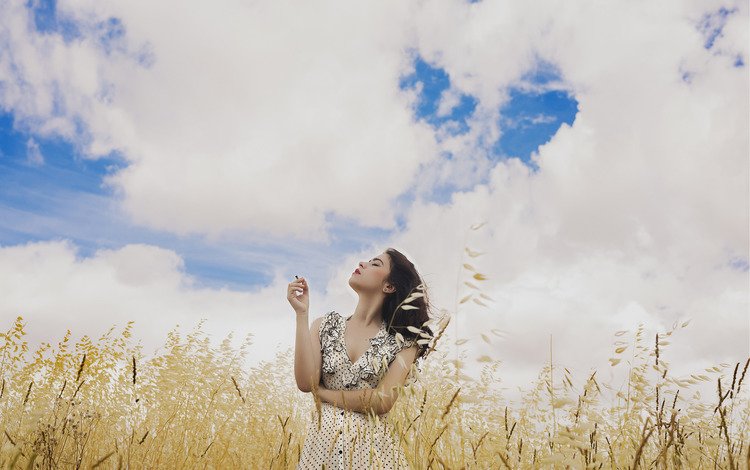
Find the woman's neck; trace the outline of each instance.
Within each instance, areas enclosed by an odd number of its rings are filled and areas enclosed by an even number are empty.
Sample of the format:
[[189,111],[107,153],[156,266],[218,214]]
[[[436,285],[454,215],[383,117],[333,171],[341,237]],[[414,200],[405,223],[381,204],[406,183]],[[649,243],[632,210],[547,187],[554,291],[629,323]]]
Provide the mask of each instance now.
[[379,295],[377,298],[363,295],[360,295],[359,301],[351,318],[359,324],[365,327],[376,326],[380,326],[382,322],[382,307],[383,299]]

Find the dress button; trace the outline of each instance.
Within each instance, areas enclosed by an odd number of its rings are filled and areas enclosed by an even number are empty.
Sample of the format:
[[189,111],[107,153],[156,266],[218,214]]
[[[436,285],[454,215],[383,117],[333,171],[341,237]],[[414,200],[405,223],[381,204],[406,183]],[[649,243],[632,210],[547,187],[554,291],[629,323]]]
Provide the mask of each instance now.
[[341,415],[344,415],[344,411],[341,411]]
[[342,454],[342,450],[339,450],[339,454]]

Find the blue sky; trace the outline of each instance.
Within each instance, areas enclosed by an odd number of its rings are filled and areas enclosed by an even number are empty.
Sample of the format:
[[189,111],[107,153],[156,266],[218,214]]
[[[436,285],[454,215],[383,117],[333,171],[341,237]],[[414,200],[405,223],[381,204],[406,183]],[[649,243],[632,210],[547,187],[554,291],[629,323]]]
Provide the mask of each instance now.
[[[74,144],[59,137],[44,137],[28,131],[23,123],[19,123],[12,112],[3,112],[0,118],[0,245],[11,245],[32,241],[68,238],[76,243],[82,256],[90,256],[97,248],[114,248],[130,243],[149,243],[172,249],[184,257],[187,272],[204,285],[242,289],[269,282],[269,266],[294,255],[287,243],[212,243],[200,236],[178,236],[131,224],[119,211],[113,193],[102,185],[102,177],[128,164],[122,156],[115,154],[95,160],[82,158]],[[499,109],[499,127],[503,135],[496,141],[486,143],[488,155],[493,159],[518,158],[535,171],[539,170],[530,159],[530,154],[553,137],[563,123],[572,125],[578,112],[577,101],[568,91],[544,88],[550,83],[563,78],[553,65],[540,61],[535,69],[524,75],[519,85],[508,89],[509,100]],[[461,92],[459,103],[447,114],[439,116],[437,111],[442,94],[451,87],[451,78],[445,70],[413,54],[413,73],[400,77],[398,86],[404,89],[420,89],[418,104],[414,110],[414,119],[426,122],[436,130],[451,123],[452,135],[468,133],[470,120],[478,104],[477,97]],[[362,228],[329,212],[326,219],[334,228],[331,246],[322,245],[318,248],[331,254],[359,249],[363,245],[389,236],[388,230]],[[38,32],[61,35],[67,42],[79,36],[76,24],[57,14],[54,1],[40,1],[33,12]],[[723,7],[704,16],[699,26],[705,37],[704,47],[710,50],[732,11]],[[102,44],[114,42],[125,34],[125,28],[118,18],[112,18],[99,24]],[[432,196],[434,201],[443,203],[450,199],[453,188],[441,186]],[[262,252],[265,265],[252,263],[254,252]],[[399,200],[409,203],[411,195],[406,192]],[[743,67],[742,59],[738,57],[734,66]],[[34,155],[41,155],[43,162],[34,162]],[[269,253],[278,253],[278,259],[269,258]],[[740,260],[732,262],[740,266],[747,263]],[[690,81],[686,71],[682,79]]]
[[[296,273],[308,277],[316,292],[316,308],[349,308],[357,301],[347,281],[356,262],[389,245],[409,252],[433,290],[435,306],[453,308],[470,287],[460,283],[466,244],[483,255],[470,262],[487,276],[486,292],[493,300],[489,310],[467,301],[449,336],[472,338],[473,353],[515,358],[503,366],[509,384],[530,384],[548,358],[551,333],[560,363],[588,372],[592,356],[601,359],[608,372],[611,345],[606,333],[644,323],[653,334],[681,318],[696,318],[678,353],[691,372],[746,348],[748,252],[747,213],[747,8],[735,1],[709,8],[698,4],[657,6],[620,0],[598,10],[584,3],[567,5],[499,1],[418,3],[364,1],[351,11],[328,2],[80,2],[70,11],[48,0],[29,0],[26,4],[0,3],[0,248],[0,310],[6,316],[26,314],[38,339],[50,340],[70,326],[87,333],[132,318],[143,328],[136,335],[154,347],[171,326],[209,316],[213,333],[257,331],[258,357],[273,355],[273,346],[290,347],[292,336],[263,333],[294,330],[283,290]],[[488,327],[511,332],[502,344],[488,345],[473,333]],[[706,317],[707,306],[725,316],[722,323]],[[475,233],[467,228],[483,220],[487,223]],[[182,285],[187,275],[197,284]]]
[[[495,142],[489,143],[490,153],[494,158],[518,158],[528,165],[535,167],[529,157],[539,146],[549,141],[563,123],[572,125],[577,111],[577,101],[569,92],[557,90],[533,89],[540,88],[562,78],[556,70],[548,64],[540,62],[535,70],[525,75],[522,80],[525,87],[509,87],[510,100],[500,108],[500,127],[503,133],[500,139]],[[467,94],[462,94],[459,102],[449,114],[440,116],[437,111],[442,93],[450,88],[451,80],[445,70],[430,64],[418,55],[414,61],[414,73],[402,78],[400,84],[401,88],[415,88],[421,83],[419,99],[415,114],[415,118],[423,120],[436,128],[451,121],[457,124],[451,134],[460,134],[469,131],[467,120],[471,117],[477,106],[477,98]]]
[[[5,245],[67,237],[76,243],[82,256],[89,256],[98,248],[113,248],[130,243],[150,243],[176,250],[185,260],[187,271],[205,285],[244,288],[269,281],[268,267],[290,255],[287,244],[222,242],[213,244],[200,236],[177,236],[132,224],[119,211],[113,193],[102,185],[102,178],[127,165],[126,159],[116,153],[94,160],[82,158],[74,143],[59,137],[43,137],[28,130],[34,127],[18,121],[12,110],[0,113],[0,244]],[[506,91],[509,98],[499,109],[498,126],[502,134],[496,141],[483,143],[488,156],[494,160],[517,158],[534,171],[539,171],[529,156],[553,137],[562,124],[573,125],[579,106],[572,92],[548,86],[564,78],[554,64],[540,60],[515,85],[511,84]],[[437,114],[441,95],[452,87],[451,78],[445,69],[430,63],[412,50],[413,73],[400,77],[396,87],[421,91],[412,118],[427,123],[435,130],[448,129],[451,136],[469,132],[470,120],[478,105],[477,97],[461,91],[459,101],[447,114]],[[368,242],[387,238],[390,231],[363,227],[329,212],[325,219],[334,227],[331,246],[317,247],[332,254],[356,249]],[[27,3],[39,34],[60,35],[67,43],[83,35],[78,24],[58,11],[55,0],[40,0]],[[711,49],[731,15],[737,13],[737,8],[720,8],[704,13],[695,27],[704,35],[704,49]],[[120,45],[128,30],[119,18],[109,17],[94,24],[95,35],[107,54]],[[440,185],[431,196],[433,201],[444,204],[456,188]],[[263,252],[266,263],[248,269],[255,251]],[[399,197],[399,203],[409,204],[414,198],[408,191]],[[733,66],[740,68],[745,65],[738,55]],[[683,81],[690,82],[691,72],[683,71]],[[279,253],[280,259],[268,258],[270,252]],[[404,219],[398,219],[398,228],[404,228]],[[148,66],[148,61],[140,57],[138,62]]]
[[[90,256],[99,248],[114,248],[131,243],[153,244],[174,250],[184,258],[186,271],[205,286],[247,289],[270,282],[271,265],[296,256],[287,242],[249,244],[234,242],[211,243],[201,236],[178,236],[133,225],[118,211],[114,193],[102,185],[102,178],[128,163],[116,154],[94,160],[82,158],[75,146],[61,138],[46,138],[21,129],[12,113],[3,113],[0,118],[0,245],[13,245],[31,241],[67,238],[79,246],[81,256]],[[512,89],[510,101],[499,110],[503,136],[488,149],[494,159],[516,157],[530,165],[529,154],[553,136],[562,123],[572,124],[575,118],[576,100],[562,91],[529,92]],[[417,55],[414,60],[414,73],[401,78],[399,86],[404,89],[422,86],[414,119],[425,121],[436,128],[450,121],[458,123],[459,133],[468,131],[467,121],[475,110],[477,99],[466,94],[448,116],[437,116],[437,109],[441,94],[452,85],[446,70],[429,64]],[[331,246],[322,245],[318,248],[331,254],[354,251],[374,241],[387,239],[388,230],[358,227],[329,213],[326,220],[334,227]],[[547,68],[523,78],[529,84],[542,86],[557,77]],[[47,6],[37,16],[37,26],[47,32],[57,27]],[[433,194],[434,201],[443,202],[451,197],[449,187]],[[43,162],[33,163],[35,151],[42,156]],[[401,199],[408,201],[410,196],[406,193]],[[70,35],[72,25],[64,28]],[[256,257],[264,260],[260,265]]]

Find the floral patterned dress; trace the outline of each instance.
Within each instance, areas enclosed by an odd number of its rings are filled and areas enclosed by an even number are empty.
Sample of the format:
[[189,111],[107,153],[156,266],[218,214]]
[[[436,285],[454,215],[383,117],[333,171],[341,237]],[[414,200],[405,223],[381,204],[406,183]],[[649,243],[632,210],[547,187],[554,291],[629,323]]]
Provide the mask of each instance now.
[[[313,408],[309,416],[306,435],[297,470],[320,470],[325,465],[324,469],[410,469],[399,443],[395,438],[387,413],[380,415],[375,423],[365,414],[339,408],[322,401],[319,418],[317,409]],[[379,331],[370,341],[369,347],[353,364],[348,356],[343,338],[347,320],[334,310],[325,314],[319,328],[322,361],[321,382],[323,387],[334,390],[354,390],[377,387],[379,381],[400,350],[417,343],[407,338],[400,347],[395,336],[387,331],[387,325],[383,321]],[[405,384],[412,384],[415,379],[411,371]]]

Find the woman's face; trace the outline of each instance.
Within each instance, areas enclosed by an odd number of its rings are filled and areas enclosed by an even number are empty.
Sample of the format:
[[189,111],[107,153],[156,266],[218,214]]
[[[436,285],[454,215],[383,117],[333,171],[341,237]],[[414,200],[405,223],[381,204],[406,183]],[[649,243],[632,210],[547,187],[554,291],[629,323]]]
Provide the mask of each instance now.
[[350,276],[349,283],[355,291],[376,292],[380,291],[386,293],[390,292],[393,288],[385,282],[390,272],[391,267],[390,262],[390,256],[384,252],[365,262],[359,262],[357,267]]

